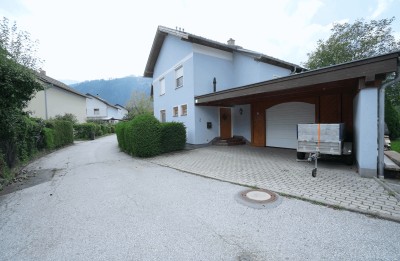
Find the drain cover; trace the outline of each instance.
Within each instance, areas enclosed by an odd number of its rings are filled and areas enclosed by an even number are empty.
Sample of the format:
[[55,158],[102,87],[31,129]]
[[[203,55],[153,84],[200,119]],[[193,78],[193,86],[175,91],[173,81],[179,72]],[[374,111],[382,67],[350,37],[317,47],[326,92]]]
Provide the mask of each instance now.
[[281,200],[277,194],[271,191],[263,189],[249,189],[251,190],[246,190],[241,192],[237,194],[236,199],[238,202],[244,205],[254,208],[271,208],[275,207],[280,204]]

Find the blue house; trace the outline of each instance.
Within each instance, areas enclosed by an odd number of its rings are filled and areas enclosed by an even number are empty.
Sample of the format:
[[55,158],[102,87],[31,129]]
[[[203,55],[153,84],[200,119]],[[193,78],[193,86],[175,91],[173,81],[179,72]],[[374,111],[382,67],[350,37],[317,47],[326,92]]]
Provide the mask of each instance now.
[[161,121],[169,121],[183,122],[187,128],[187,142],[193,144],[206,144],[217,138],[226,139],[236,136],[241,136],[254,146],[264,146],[295,149],[297,145],[297,136],[296,127],[298,123],[345,123],[347,139],[353,141],[357,164],[360,174],[367,177],[376,176],[379,164],[383,164],[382,155],[378,161],[378,104],[378,91],[387,75],[397,70],[399,52],[311,71],[294,64],[243,48],[230,39],[225,44],[179,30],[159,26],[157,30],[143,76],[153,78],[152,90],[154,101],[154,115]]

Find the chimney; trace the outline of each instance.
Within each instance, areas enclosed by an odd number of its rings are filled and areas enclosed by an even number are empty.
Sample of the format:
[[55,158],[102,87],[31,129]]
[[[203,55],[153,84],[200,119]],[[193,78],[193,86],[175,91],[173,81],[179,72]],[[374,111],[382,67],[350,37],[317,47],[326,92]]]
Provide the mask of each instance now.
[[40,76],[41,75],[46,76],[46,71],[45,70],[39,69]]
[[227,41],[228,46],[229,45],[230,45],[234,46],[235,44],[235,40],[231,38]]

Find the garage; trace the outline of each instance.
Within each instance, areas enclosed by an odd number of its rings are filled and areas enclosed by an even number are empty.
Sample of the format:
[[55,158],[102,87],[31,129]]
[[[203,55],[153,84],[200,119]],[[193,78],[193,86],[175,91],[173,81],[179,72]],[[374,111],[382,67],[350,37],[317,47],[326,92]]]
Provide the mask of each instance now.
[[266,146],[272,147],[276,147],[293,149],[297,149],[297,124],[302,123],[315,123],[315,106],[316,105],[302,102],[289,102],[276,105],[267,109],[265,113],[266,117]]

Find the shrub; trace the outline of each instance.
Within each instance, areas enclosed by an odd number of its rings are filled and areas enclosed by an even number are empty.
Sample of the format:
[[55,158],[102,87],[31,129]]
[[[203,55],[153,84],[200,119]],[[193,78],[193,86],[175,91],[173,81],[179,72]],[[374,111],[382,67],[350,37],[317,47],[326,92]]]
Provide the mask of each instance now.
[[71,122],[62,120],[55,120],[54,123],[54,144],[55,148],[61,147],[73,143],[73,127]]
[[160,147],[161,143],[161,125],[159,121],[152,115],[148,114],[143,114],[138,116],[137,116],[131,121],[131,125],[127,127],[128,136],[130,139],[129,143],[130,143],[132,154],[139,157],[149,157],[157,155],[162,151]]
[[49,149],[53,149],[55,147],[54,140],[54,130],[49,128],[44,128],[43,130],[44,142],[45,148]]
[[133,120],[126,122],[125,126],[124,135],[124,151],[131,155],[135,155],[135,149],[133,146],[133,140],[135,139],[135,135],[133,131]]
[[186,142],[186,132],[185,127],[183,123],[175,122],[168,122],[164,123],[161,123],[161,148],[163,153],[184,149]]
[[92,139],[92,141],[95,137],[96,124],[94,123],[81,123],[83,124],[78,124],[74,126],[75,130],[75,136],[76,138],[85,139]]
[[125,151],[126,150],[125,141],[125,131],[127,122],[119,122],[115,127],[115,131],[117,135],[118,144],[121,149],[121,150]]
[[385,121],[388,127],[390,134],[390,138],[393,139],[400,137],[400,115],[398,111],[397,111],[395,107],[389,99],[385,99]]

